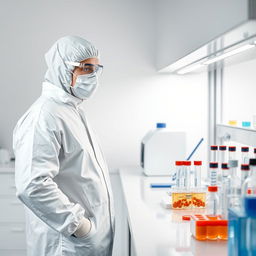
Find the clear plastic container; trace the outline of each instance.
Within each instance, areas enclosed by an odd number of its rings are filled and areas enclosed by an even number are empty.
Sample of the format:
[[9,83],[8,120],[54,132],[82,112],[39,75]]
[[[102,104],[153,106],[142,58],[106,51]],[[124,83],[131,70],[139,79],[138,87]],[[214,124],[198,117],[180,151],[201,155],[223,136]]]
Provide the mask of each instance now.
[[218,171],[218,163],[216,162],[210,162],[209,166],[210,172],[210,185],[213,186],[217,186],[217,181],[218,177],[217,179]]
[[229,146],[228,151],[229,149],[229,155],[228,160],[236,160],[236,147],[234,146]]
[[175,163],[176,181],[176,186],[175,188],[177,191],[181,189],[181,183],[182,175],[183,161],[176,161]]
[[249,164],[249,147],[241,147],[241,154],[242,162],[241,160],[242,164]]
[[249,177],[250,172],[250,168],[249,164],[241,164],[241,185],[243,184],[245,180]]
[[216,186],[208,186],[208,190],[207,205],[207,215],[212,216],[217,216],[219,213],[219,204],[218,187]]
[[250,159],[250,169],[251,173],[249,177],[245,180],[242,186],[242,190],[243,196],[254,195],[255,197],[256,193],[256,159]]
[[229,208],[236,207],[240,207],[241,205],[241,181],[237,174],[238,161],[236,160],[230,160],[229,163],[230,176],[229,181],[229,186],[227,198],[228,198],[228,206]]
[[227,161],[227,146],[221,145],[223,146],[219,146],[219,162],[220,164],[228,162]]

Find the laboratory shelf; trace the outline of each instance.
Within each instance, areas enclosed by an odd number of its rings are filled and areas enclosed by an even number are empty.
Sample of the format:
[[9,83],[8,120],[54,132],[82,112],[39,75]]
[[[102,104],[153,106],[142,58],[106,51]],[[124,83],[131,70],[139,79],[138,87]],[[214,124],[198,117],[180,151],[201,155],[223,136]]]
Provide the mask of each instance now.
[[225,141],[229,140],[233,141],[250,146],[256,147],[256,131],[255,129],[239,127],[227,125],[219,124],[217,124],[217,128],[216,133],[217,133],[217,137],[219,140],[223,140]]

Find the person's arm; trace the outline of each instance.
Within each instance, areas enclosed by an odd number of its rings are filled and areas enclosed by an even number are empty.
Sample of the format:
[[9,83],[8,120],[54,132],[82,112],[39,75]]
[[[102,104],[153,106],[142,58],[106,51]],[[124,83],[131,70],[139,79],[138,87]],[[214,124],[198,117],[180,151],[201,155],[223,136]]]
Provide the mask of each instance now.
[[16,161],[15,164],[15,178],[18,198],[35,214],[44,222],[57,231],[69,236],[74,233],[77,237],[84,236],[90,231],[91,225],[90,220],[84,217],[85,210],[78,204],[71,202],[67,196],[59,189],[53,179],[59,172],[59,155],[61,148],[61,133],[57,130],[56,121],[50,113],[42,112],[37,120],[31,120],[31,125],[25,128],[16,128],[14,139],[14,149]]

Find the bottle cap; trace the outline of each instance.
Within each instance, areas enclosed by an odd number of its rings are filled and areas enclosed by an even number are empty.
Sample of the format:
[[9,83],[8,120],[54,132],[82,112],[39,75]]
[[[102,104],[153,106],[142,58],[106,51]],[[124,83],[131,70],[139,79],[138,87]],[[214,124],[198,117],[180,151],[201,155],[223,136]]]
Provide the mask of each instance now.
[[183,161],[176,161],[175,164],[177,166],[183,166]]
[[211,148],[211,150],[218,150],[218,146],[214,145],[212,145]]
[[225,146],[219,146],[219,150],[222,151],[224,151],[228,148]]
[[229,160],[229,164],[228,162],[229,168],[233,168],[238,167],[238,160]]
[[156,128],[166,128],[166,123],[157,123],[156,126]]
[[194,165],[197,166],[201,166],[202,165],[202,161],[194,161]]
[[224,169],[230,169],[228,167],[228,163],[222,163],[221,168]]
[[256,216],[256,196],[249,196],[244,198],[244,203],[245,211],[247,215],[247,216],[255,218]]
[[241,152],[249,152],[249,147],[241,147]]
[[234,152],[236,151],[236,146],[229,146],[229,151]]
[[250,169],[248,164],[242,164],[241,166],[241,170],[245,171],[249,171]]
[[185,161],[182,163],[186,166],[191,166],[191,161]]
[[218,168],[218,163],[216,162],[210,162],[209,167],[212,168]]
[[208,191],[211,192],[217,192],[218,191],[218,187],[216,186],[208,186]]
[[250,164],[252,166],[256,166],[256,159],[250,159],[249,165]]
[[182,220],[190,221],[191,217],[190,215],[183,215],[182,218]]

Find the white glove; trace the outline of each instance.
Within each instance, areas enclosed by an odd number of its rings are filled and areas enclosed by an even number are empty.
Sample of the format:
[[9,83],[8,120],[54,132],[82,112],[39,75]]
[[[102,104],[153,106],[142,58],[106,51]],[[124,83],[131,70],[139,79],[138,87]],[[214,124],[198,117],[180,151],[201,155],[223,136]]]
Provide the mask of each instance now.
[[79,224],[77,229],[74,233],[74,235],[78,238],[86,236],[90,231],[91,229],[91,225],[92,225],[90,220],[84,217]]

